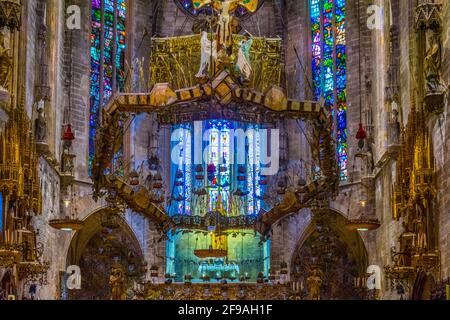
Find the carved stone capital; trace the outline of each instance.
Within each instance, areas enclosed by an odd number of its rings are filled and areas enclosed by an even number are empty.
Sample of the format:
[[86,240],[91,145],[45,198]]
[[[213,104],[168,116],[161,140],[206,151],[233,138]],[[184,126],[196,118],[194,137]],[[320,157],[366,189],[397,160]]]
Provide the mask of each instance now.
[[419,0],[419,4],[416,8],[415,21],[415,26],[416,30],[424,30],[429,29],[433,30],[440,31],[442,27],[442,4],[441,0]]
[[0,28],[6,27],[12,30],[14,29],[19,30],[21,26],[21,0],[0,0]]

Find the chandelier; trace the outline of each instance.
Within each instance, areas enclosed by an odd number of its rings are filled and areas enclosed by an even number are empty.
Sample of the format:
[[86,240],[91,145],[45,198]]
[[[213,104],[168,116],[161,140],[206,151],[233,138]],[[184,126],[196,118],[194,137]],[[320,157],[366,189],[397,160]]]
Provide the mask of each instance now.
[[[378,229],[381,225],[380,221],[376,218],[375,205],[375,191],[373,175],[372,176],[371,160],[372,154],[366,149],[364,144],[360,144],[360,148],[354,156],[353,170],[351,178],[353,183],[354,178],[358,178],[357,185],[360,185],[356,190],[357,204],[355,210],[358,210],[359,217],[354,218],[350,217],[350,207],[352,203],[353,189],[357,186],[352,186],[351,188],[348,207],[348,221],[345,226],[349,230],[354,230],[362,232],[374,230]],[[357,164],[359,168],[356,172]],[[357,176],[357,172],[360,174]]]
[[62,210],[66,212],[66,214],[64,217],[50,220],[49,225],[54,228],[63,231],[71,232],[72,231],[77,231],[81,230],[84,226],[84,222],[77,218],[77,209],[74,203],[74,193],[72,192],[73,184],[70,184],[63,198],[64,209]]

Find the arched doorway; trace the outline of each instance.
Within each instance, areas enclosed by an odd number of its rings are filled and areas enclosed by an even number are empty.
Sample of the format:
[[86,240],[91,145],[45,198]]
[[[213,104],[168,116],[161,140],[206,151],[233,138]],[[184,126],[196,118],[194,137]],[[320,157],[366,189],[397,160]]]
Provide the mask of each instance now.
[[291,260],[291,278],[299,284],[303,291],[303,299],[338,300],[348,300],[363,299],[363,290],[357,290],[364,285],[367,265],[367,252],[360,236],[357,231],[350,231],[345,228],[346,219],[341,215],[331,210],[321,217],[315,217],[300,240]]
[[[139,281],[145,275],[144,260],[143,254],[136,236],[123,217],[105,210],[101,210],[91,215],[86,219],[84,228],[76,233],[71,242],[67,258],[67,266],[72,265],[79,266],[81,271],[81,290],[69,290],[66,297],[75,300],[92,300],[125,299],[127,289],[132,287],[134,281]],[[113,290],[117,294],[112,297]]]

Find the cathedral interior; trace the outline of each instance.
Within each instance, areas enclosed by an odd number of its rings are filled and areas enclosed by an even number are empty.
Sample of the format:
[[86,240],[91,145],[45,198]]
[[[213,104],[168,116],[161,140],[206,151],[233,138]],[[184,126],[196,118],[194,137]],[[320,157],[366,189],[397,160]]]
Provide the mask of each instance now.
[[450,1],[435,0],[0,0],[0,300],[450,300],[450,193],[450,145],[449,93],[450,75]]

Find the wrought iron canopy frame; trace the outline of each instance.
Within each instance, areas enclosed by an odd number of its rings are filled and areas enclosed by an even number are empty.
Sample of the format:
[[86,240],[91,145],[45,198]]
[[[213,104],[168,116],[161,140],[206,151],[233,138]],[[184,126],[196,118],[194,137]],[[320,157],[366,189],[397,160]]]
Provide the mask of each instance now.
[[[280,119],[299,119],[307,121],[313,125],[314,131],[311,149],[313,157],[320,169],[321,177],[317,180],[291,194],[287,194],[281,203],[268,212],[260,214],[248,228],[260,232],[263,236],[268,234],[273,224],[284,217],[306,207],[310,207],[314,202],[328,199],[336,194],[339,181],[335,144],[332,138],[332,118],[320,103],[309,101],[303,102],[287,98],[281,88],[274,86],[263,93],[243,87],[237,83],[230,74],[223,70],[211,83],[173,91],[169,84],[156,84],[150,93],[117,94],[104,109],[96,140],[96,152],[93,165],[92,176],[94,184],[94,197],[101,197],[105,191],[111,192],[126,203],[129,208],[144,215],[153,221],[163,233],[181,228],[202,229],[194,224],[178,223],[159,206],[151,201],[147,187],[141,186],[133,187],[121,178],[113,174],[105,174],[106,170],[113,162],[114,152],[121,143],[122,135],[120,125],[129,114],[149,113],[157,115],[159,123],[167,125],[216,118],[222,118],[244,122],[272,123]],[[219,227],[223,230],[232,227],[228,220]]]

